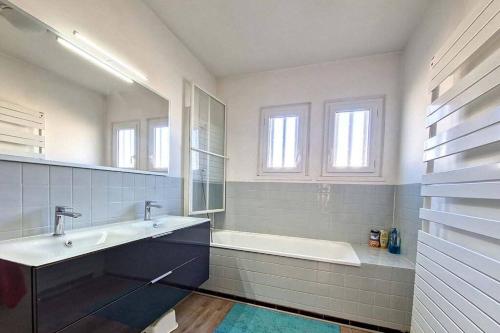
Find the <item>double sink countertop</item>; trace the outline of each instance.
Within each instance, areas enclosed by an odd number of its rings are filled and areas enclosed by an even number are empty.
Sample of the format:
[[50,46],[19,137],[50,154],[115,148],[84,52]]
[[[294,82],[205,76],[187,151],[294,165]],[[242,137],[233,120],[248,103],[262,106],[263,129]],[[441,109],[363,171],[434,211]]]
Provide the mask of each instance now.
[[64,260],[89,253],[147,238],[166,235],[180,229],[210,221],[206,218],[199,218],[175,216],[159,216],[150,221],[145,221],[141,219],[128,221],[81,229],[67,231],[64,236],[55,236],[48,234],[14,239],[0,242],[0,259],[6,260],[28,266],[41,266]]

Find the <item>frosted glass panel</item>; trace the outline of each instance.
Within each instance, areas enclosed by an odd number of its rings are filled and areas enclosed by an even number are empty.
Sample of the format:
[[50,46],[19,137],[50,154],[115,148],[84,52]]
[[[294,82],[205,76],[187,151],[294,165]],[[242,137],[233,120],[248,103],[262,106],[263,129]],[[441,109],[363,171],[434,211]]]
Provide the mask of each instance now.
[[192,151],[191,154],[191,179],[192,185],[191,189],[192,211],[207,211],[208,195],[208,181],[207,177],[208,165],[208,155],[203,153]]
[[208,95],[199,89],[195,87],[194,98],[194,106],[192,115],[193,119],[193,124],[191,132],[192,137],[191,142],[192,148],[203,150],[208,150],[208,123],[209,117],[210,99],[209,95]]
[[268,144],[267,151],[268,151],[267,166],[269,168],[283,169],[284,168],[297,168],[297,155],[298,129],[298,117],[292,116],[285,116],[283,117],[270,117],[269,122]]
[[224,155],[225,133],[225,107],[223,104],[212,98],[210,100],[210,107],[209,142],[209,151],[216,154],[220,155]]
[[224,197],[224,159],[220,157],[214,156],[209,156],[209,171],[210,169],[209,182],[208,180],[210,190],[209,193],[209,209],[212,210],[219,209],[223,209]]
[[220,156],[225,156],[225,106],[214,98],[204,92],[195,86],[194,93],[194,100],[192,114],[191,143],[191,187],[192,191],[191,195],[191,213],[209,212],[224,209],[225,177],[225,159]]
[[334,115],[335,119],[334,121],[335,125],[333,143],[333,166],[337,168],[359,168],[368,166],[368,157],[370,112],[367,110],[361,110],[357,111],[337,112]]

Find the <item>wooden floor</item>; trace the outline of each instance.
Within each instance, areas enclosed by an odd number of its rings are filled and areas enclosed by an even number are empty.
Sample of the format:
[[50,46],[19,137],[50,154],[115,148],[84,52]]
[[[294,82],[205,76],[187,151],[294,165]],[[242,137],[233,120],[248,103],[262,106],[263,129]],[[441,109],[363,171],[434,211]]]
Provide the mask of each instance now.
[[[212,333],[219,324],[224,318],[231,308],[234,302],[224,299],[194,293],[186,299],[175,308],[179,328],[174,331],[174,333]],[[341,333],[367,333],[369,331],[347,327],[340,324],[341,328]]]

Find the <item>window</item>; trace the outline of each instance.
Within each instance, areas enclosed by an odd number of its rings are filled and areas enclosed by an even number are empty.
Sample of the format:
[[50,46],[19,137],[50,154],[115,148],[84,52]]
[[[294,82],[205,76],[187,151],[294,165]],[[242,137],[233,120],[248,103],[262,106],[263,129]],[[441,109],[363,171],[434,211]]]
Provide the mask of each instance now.
[[134,121],[132,122],[125,122],[113,124],[113,165],[116,167],[133,169],[137,168],[137,158],[139,143],[139,121]]
[[261,175],[270,174],[287,174],[292,173],[305,175],[306,171],[309,106],[308,102],[303,104],[297,104],[263,108],[261,112],[260,165],[259,172]]
[[365,176],[379,176],[382,140],[383,98],[371,98],[346,101],[333,101],[325,103],[325,130],[323,175],[342,176],[360,175]]
[[162,118],[158,119],[148,119],[148,144],[149,166],[149,170],[164,171],[168,171],[170,155],[170,130],[167,118]]

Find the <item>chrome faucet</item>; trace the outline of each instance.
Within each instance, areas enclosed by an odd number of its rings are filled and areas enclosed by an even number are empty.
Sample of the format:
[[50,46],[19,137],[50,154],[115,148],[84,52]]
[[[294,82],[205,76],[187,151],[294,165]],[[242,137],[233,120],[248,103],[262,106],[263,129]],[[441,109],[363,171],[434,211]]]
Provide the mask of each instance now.
[[65,234],[64,229],[64,217],[78,218],[82,216],[82,214],[75,212],[72,211],[72,208],[63,206],[57,206],[56,205],[55,210],[54,231],[53,236],[61,236]]
[[151,219],[151,209],[152,207],[157,208],[162,208],[162,206],[154,203],[157,203],[154,201],[145,201],[144,222],[145,221],[150,221]]

